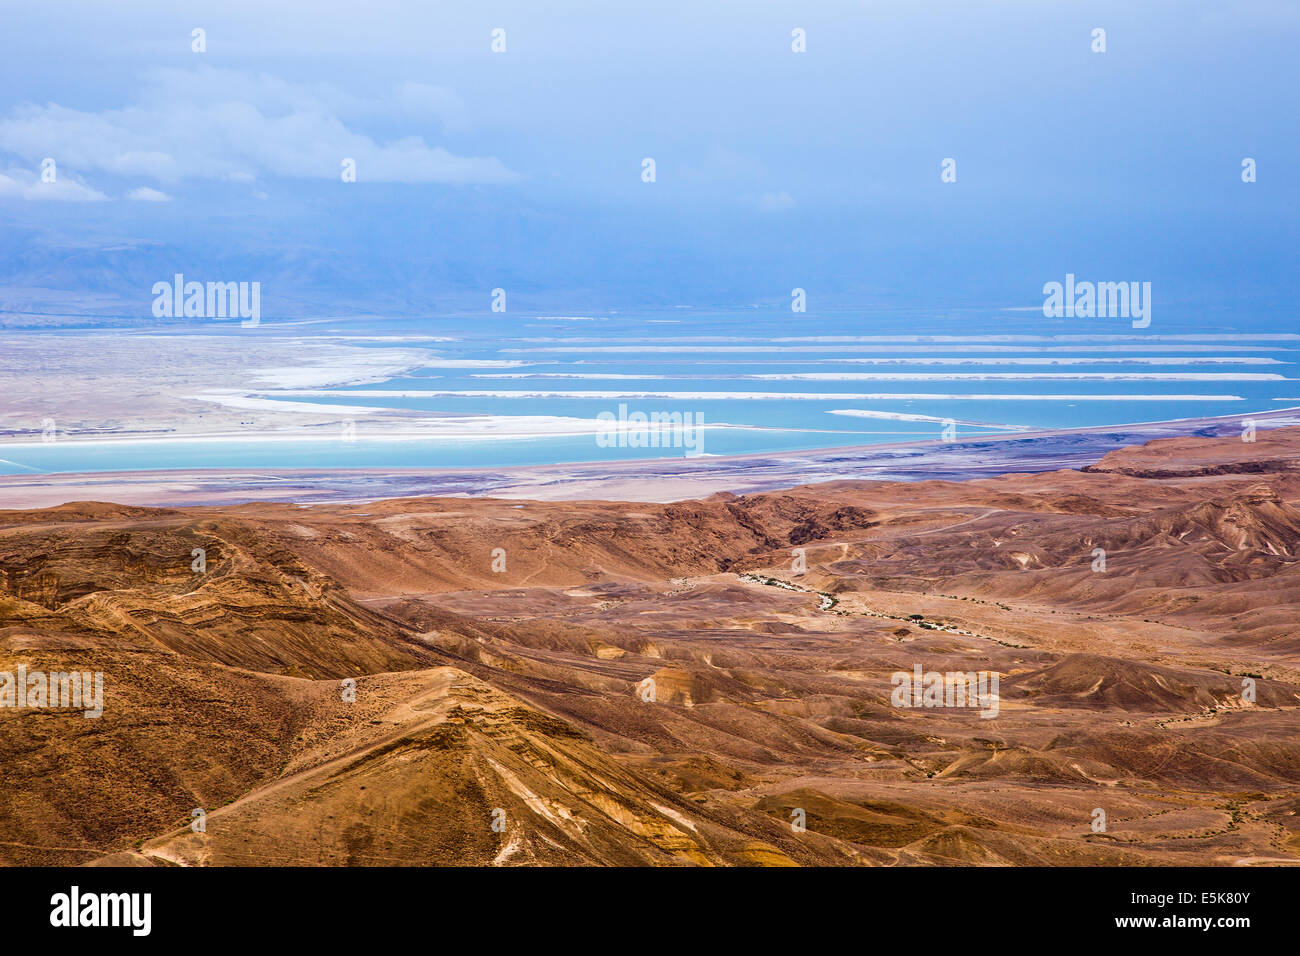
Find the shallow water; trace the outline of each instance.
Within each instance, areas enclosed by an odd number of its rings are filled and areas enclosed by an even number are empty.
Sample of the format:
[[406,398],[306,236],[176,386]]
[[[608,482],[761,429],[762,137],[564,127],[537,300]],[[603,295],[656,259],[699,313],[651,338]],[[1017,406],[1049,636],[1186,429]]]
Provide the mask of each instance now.
[[[1294,380],[1300,338],[1282,320],[1241,322],[1156,316],[1149,330],[1133,330],[1126,320],[1049,320],[1034,312],[1000,310],[832,315],[680,312],[560,317],[485,315],[287,325],[264,319],[262,333],[362,337],[346,344],[425,350],[428,363],[388,381],[326,389],[255,393],[288,401],[409,409],[435,416],[470,416],[498,431],[460,422],[438,438],[392,441],[358,430],[353,442],[332,433],[308,440],[266,440],[256,435],[216,441],[26,443],[0,448],[0,472],[153,470],[166,468],[485,467],[707,454],[732,455],[1005,433],[1023,429],[1069,428],[1258,413],[1300,404],[1300,383]],[[658,413],[705,422],[704,431],[665,431],[650,448],[624,442],[602,448],[589,423],[598,417]]]

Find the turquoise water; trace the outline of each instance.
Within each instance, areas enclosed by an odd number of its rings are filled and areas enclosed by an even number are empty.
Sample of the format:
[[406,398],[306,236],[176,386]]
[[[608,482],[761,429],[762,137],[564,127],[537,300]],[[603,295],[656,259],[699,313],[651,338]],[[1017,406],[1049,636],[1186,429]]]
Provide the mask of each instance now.
[[[639,458],[686,457],[684,448],[597,448],[591,436],[521,440],[467,441],[323,441],[245,444],[234,440],[174,443],[106,443],[77,447],[69,440],[41,446],[29,445],[13,452],[10,460],[21,464],[0,466],[0,473],[13,474],[44,472],[180,469],[389,468],[485,468],[530,465],[557,462],[612,461]],[[704,441],[708,455],[750,454],[753,446],[748,435],[735,431],[709,431]],[[804,450],[823,446],[800,434],[779,432],[766,437],[763,445],[770,451]]]
[[[1295,363],[1300,341],[1285,318],[1237,321],[1161,315],[1157,304],[1151,327],[1134,331],[1127,320],[1049,320],[1032,311],[972,310],[941,313],[895,310],[873,314],[696,313],[688,310],[562,317],[497,314],[288,325],[264,318],[262,326],[242,335],[360,337],[344,344],[422,350],[428,362],[390,381],[297,393],[256,392],[256,396],[323,404],[379,406],[442,415],[591,420],[605,412],[682,413],[710,427],[685,443],[708,455],[752,454],[872,443],[936,440],[942,436],[1009,435],[1020,429],[1085,427],[1275,411],[1300,402]],[[361,429],[346,443],[329,433],[317,440],[257,441],[257,434],[230,441],[85,443],[69,440],[0,448],[0,473],[183,468],[487,467],[688,455],[686,447],[600,447],[593,434],[465,440],[465,435],[408,441],[378,440]],[[515,421],[515,433],[534,426]]]

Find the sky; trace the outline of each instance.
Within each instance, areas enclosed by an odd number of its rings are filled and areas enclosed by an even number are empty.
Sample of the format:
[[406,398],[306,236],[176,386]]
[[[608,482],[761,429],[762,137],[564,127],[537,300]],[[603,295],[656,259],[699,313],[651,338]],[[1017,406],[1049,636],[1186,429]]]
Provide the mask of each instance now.
[[[368,312],[401,315],[486,308],[493,287],[507,288],[514,306],[542,311],[779,307],[801,286],[813,309],[1041,306],[1043,283],[1065,277],[1152,282],[1162,305],[1249,322],[1288,323],[1298,262],[1297,187],[1300,5],[1288,0],[1221,2],[742,2],[440,4],[380,2],[60,3],[58,8],[4,0],[0,15],[0,309],[148,314],[153,283],[179,272],[200,280],[262,282],[264,313]],[[1243,159],[1255,159],[1257,181],[1242,182]],[[941,181],[942,162],[955,159],[956,182]],[[40,181],[44,160],[54,159],[55,182]],[[356,161],[356,182],[341,177],[347,158]],[[644,159],[655,160],[655,181],[643,181]],[[1105,53],[1093,51],[1097,28],[1105,29]],[[504,51],[493,52],[493,30],[504,30]],[[803,30],[805,52],[792,50],[794,30]]]

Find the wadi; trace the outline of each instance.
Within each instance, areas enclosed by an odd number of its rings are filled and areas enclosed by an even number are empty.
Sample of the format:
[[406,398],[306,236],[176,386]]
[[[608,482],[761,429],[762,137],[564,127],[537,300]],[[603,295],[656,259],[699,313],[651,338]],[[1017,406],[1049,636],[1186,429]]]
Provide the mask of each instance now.
[[[1081,468],[959,481],[834,481],[745,495],[726,492],[662,503],[426,497],[355,503],[258,503],[166,508],[91,502],[0,512],[0,672],[103,673],[102,717],[49,708],[0,708],[0,860],[9,865],[1087,865],[1296,865],[1300,858],[1300,427],[1235,438],[1167,438],[1112,452]],[[997,683],[920,706],[895,691],[897,675],[986,675]]]

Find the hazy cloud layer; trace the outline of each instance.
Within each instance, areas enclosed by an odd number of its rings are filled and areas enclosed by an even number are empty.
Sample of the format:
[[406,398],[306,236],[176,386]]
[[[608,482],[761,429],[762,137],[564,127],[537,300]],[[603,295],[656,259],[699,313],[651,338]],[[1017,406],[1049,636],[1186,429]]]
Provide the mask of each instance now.
[[65,174],[61,174],[52,182],[43,182],[38,172],[12,168],[5,172],[0,172],[0,197],[9,197],[40,201],[39,200],[73,202],[101,201],[109,198],[104,194]]
[[171,197],[161,191],[147,187],[139,187],[130,191],[127,195],[128,199],[139,201],[154,202],[164,202],[171,201]]
[[160,69],[150,73],[136,103],[122,108],[90,113],[53,103],[19,105],[0,121],[0,149],[35,164],[48,155],[76,171],[152,178],[164,183],[193,178],[252,182],[263,177],[338,179],[343,159],[355,159],[358,182],[444,183],[503,183],[520,178],[494,157],[463,157],[412,134],[381,143],[355,127],[358,120],[419,116],[426,121],[443,117],[453,126],[462,115],[459,100],[451,90],[414,83],[401,84],[387,99],[371,100],[335,91],[322,84],[295,84],[272,76],[206,68],[197,70]]

